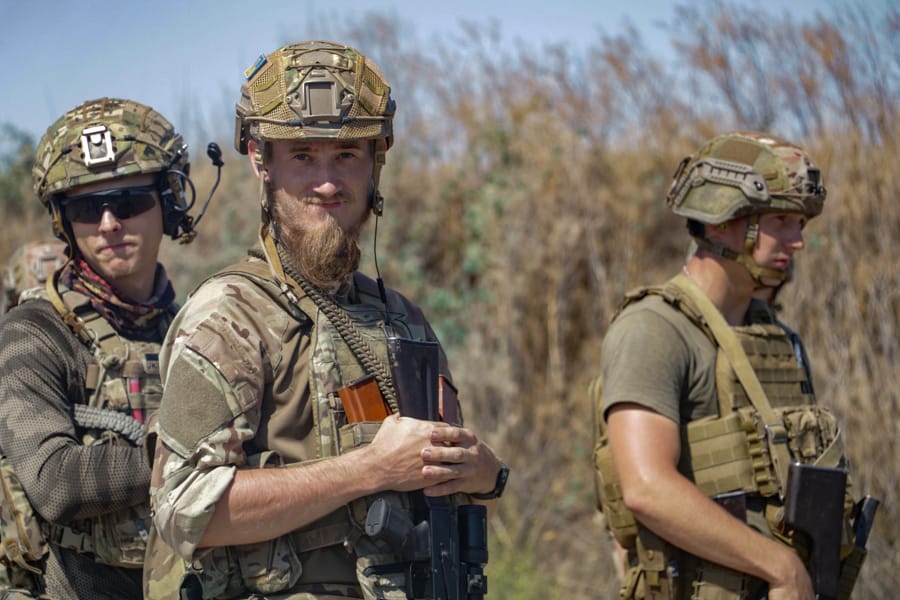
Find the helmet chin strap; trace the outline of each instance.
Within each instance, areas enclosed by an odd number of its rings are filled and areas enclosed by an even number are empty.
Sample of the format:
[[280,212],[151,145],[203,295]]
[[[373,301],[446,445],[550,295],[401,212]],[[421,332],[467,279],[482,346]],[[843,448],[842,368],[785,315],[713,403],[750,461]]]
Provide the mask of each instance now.
[[[259,165],[259,197],[261,213],[260,227],[258,236],[262,250],[277,282],[281,285],[283,290],[285,285],[292,287],[292,279],[287,276],[279,253],[276,247],[276,242],[272,234],[272,215],[267,193],[267,184],[265,170],[265,159],[263,158]],[[259,151],[262,158],[266,155],[261,147]]]
[[55,236],[62,241],[69,247],[74,249],[75,245],[74,237],[65,225],[62,214],[62,209],[57,198],[51,198],[48,202],[48,209],[51,217],[52,225],[52,229]]
[[[784,271],[762,267],[751,257],[759,234],[759,214],[750,215],[744,239],[744,251],[740,253],[734,251],[717,242],[711,240],[703,236],[694,236],[698,246],[716,255],[726,259],[733,260],[745,267],[753,280],[758,286],[774,287],[784,281],[788,274]],[[764,282],[763,278],[776,281],[775,286]]]

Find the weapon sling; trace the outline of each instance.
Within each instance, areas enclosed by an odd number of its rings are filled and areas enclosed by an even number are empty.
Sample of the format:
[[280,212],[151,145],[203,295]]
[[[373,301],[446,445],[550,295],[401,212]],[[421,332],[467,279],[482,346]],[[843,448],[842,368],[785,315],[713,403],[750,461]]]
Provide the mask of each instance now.
[[272,252],[278,257],[282,275],[281,281],[294,284],[302,290],[327,317],[346,343],[357,360],[374,374],[380,392],[394,413],[400,412],[397,397],[389,368],[380,361],[374,351],[343,310],[314,286],[302,277],[283,260],[280,249],[276,248],[271,238],[267,238],[265,247],[266,253],[262,255],[251,253],[255,256],[262,258],[271,266],[274,262],[267,257],[268,251]]
[[[303,278],[282,260],[283,270],[315,304],[331,322],[359,362],[374,373],[378,387],[393,413],[400,413],[399,397],[396,384],[388,366],[383,364],[374,351],[343,310],[317,288]],[[431,559],[432,597],[439,600],[455,600],[460,597],[460,577],[457,564],[446,565],[448,560],[458,546],[458,539],[451,535],[451,541],[432,534],[428,536]],[[422,496],[429,514],[429,527],[452,532],[455,528],[455,515],[448,497],[428,498]],[[434,562],[437,558],[441,568],[435,568]],[[471,582],[467,579],[467,587],[471,587]]]

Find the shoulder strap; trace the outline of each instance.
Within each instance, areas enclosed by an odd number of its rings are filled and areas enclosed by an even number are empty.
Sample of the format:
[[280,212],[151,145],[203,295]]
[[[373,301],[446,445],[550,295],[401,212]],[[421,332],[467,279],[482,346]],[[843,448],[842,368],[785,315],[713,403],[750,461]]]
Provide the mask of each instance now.
[[643,287],[637,288],[628,292],[613,316],[612,320],[616,319],[626,307],[651,295],[659,296],[668,304],[676,309],[701,330],[712,343],[716,344],[715,336],[700,312],[689,299],[682,289],[675,284],[673,279],[661,285]]
[[[90,349],[95,361],[87,366],[85,374],[85,387],[90,392],[89,405],[75,404],[73,408],[73,418],[78,425],[87,429],[93,428],[116,431],[124,436],[135,445],[140,445],[143,431],[143,424],[129,415],[97,406],[100,390],[100,382],[105,379],[106,370],[113,367],[126,358],[126,345],[110,323],[92,307],[88,298],[81,294],[68,290],[60,294],[57,285],[59,270],[46,282],[46,292],[47,298],[72,332]],[[169,308],[169,319],[173,319],[177,306]]]
[[94,340],[83,319],[77,314],[76,309],[89,304],[87,299],[79,294],[75,294],[69,297],[71,304],[65,302],[58,290],[58,281],[61,269],[47,279],[45,286],[47,298],[68,327],[72,330],[74,334],[86,344],[92,347]]
[[[298,275],[289,266],[283,265],[283,269],[290,282],[281,286],[279,296],[292,305],[297,307],[314,322],[318,311],[322,312],[345,341],[353,354],[367,370],[375,375],[379,390],[393,412],[398,412],[399,407],[390,370],[377,356],[367,340],[361,335],[343,309],[314,286]],[[260,259],[260,262],[244,261],[226,268],[210,277],[211,278],[228,274],[237,274],[252,280],[262,287],[279,286],[273,279],[277,277],[262,253],[251,251],[251,256]],[[359,287],[360,293],[378,298],[377,285],[374,281],[359,274],[354,274],[354,281]]]
[[365,337],[361,334],[343,309],[317,288],[301,277],[295,275],[289,267],[285,266],[286,271],[329,320],[341,336],[355,357],[367,370],[375,375],[377,386],[382,396],[394,413],[399,413],[399,404],[390,368],[381,361]]
[[315,304],[303,297],[297,297],[293,291],[285,285],[280,285],[276,279],[270,267],[261,253],[251,250],[248,255],[259,260],[254,261],[244,260],[225,267],[205,279],[195,288],[194,292],[208,281],[221,277],[232,275],[237,275],[250,281],[271,298],[283,306],[285,310],[296,317],[304,316],[311,322],[315,321],[316,311]]
[[[120,359],[124,358],[122,349],[126,345],[110,323],[98,312],[94,309],[88,297],[80,293],[70,290],[60,293],[58,287],[58,275],[60,271],[56,271],[52,278],[48,278],[46,285],[47,298],[65,323],[79,339],[89,347],[95,354],[99,353],[98,360],[103,361],[109,356],[115,356]],[[174,304],[167,308],[168,321],[171,322],[179,308]]]
[[783,421],[772,408],[764,391],[737,337],[718,309],[706,295],[690,279],[683,275],[678,275],[671,282],[691,299],[711,330],[718,346],[722,349],[735,372],[751,403],[762,418],[765,431],[772,454],[772,459],[779,485],[779,494],[783,497],[790,460],[788,449],[788,434]]

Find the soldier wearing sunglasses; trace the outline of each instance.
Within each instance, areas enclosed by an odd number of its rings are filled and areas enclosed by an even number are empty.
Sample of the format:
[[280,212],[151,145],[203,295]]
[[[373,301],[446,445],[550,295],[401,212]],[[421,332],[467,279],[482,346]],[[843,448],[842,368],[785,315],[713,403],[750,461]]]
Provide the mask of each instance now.
[[151,465],[143,441],[161,394],[158,367],[158,348],[176,312],[174,289],[157,257],[164,235],[188,243],[193,237],[195,220],[187,212],[193,203],[187,147],[172,125],[152,108],[129,100],[104,98],[80,104],[53,124],[40,141],[33,170],[36,195],[48,210],[55,235],[66,243],[66,263],[49,278],[45,287],[24,292],[22,302],[0,320],[0,466],[3,484],[0,496],[0,566],[8,580],[6,594],[17,597],[88,598],[141,598],[142,565],[149,518],[148,491]]

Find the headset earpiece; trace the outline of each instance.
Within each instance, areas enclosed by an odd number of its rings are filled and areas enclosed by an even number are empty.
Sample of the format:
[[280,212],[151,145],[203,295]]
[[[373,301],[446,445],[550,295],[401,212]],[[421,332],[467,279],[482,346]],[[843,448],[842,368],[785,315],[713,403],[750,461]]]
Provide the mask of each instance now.
[[182,229],[187,232],[190,228],[190,219],[188,213],[194,201],[188,202],[186,194],[185,184],[191,182],[185,172],[170,169],[160,176],[158,187],[163,218],[163,225],[164,233],[173,239],[177,239],[181,234]]

